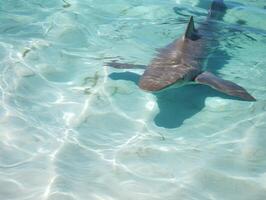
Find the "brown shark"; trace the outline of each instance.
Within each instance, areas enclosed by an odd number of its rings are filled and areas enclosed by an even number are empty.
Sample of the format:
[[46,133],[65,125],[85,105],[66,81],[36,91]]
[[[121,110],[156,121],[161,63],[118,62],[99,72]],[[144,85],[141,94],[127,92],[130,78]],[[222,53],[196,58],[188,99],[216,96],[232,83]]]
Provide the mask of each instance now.
[[[139,87],[144,90],[154,92],[167,88],[174,85],[180,85],[193,82],[207,85],[221,92],[249,101],[255,101],[255,98],[250,95],[244,88],[230,81],[222,79],[218,77],[210,72],[204,71],[204,61],[207,56],[211,38],[213,35],[213,31],[215,27],[215,20],[219,19],[224,15],[226,8],[223,0],[214,0],[210,7],[207,19],[196,30],[194,23],[193,17],[191,16],[185,32],[182,38],[175,40],[164,48],[160,49],[158,54],[147,67],[140,79],[139,83]],[[119,63],[114,61],[107,64],[116,68],[144,68],[144,65],[135,65]]]

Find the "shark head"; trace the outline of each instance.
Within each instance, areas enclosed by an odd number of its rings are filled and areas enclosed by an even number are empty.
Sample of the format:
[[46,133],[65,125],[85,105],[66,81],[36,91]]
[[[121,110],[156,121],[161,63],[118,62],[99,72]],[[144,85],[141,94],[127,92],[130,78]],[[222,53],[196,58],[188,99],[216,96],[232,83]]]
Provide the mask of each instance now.
[[180,87],[185,84],[192,81],[200,72],[197,68],[191,67],[189,67],[185,65],[164,65],[160,66],[156,66],[156,67],[152,66],[147,68],[141,77],[139,83],[139,87],[144,90],[153,92],[168,88],[175,88]]
[[144,90],[147,91],[158,91],[167,87],[182,80],[182,77],[179,76],[176,71],[175,67],[166,67],[163,65],[159,66],[157,65],[156,67],[152,66],[148,67],[143,74],[140,79],[139,83],[139,87]]
[[171,88],[177,88],[183,86],[186,82],[185,80],[181,79],[177,79],[177,80],[172,82],[168,80],[165,80],[161,78],[157,78],[155,79],[151,77],[143,76],[142,76],[139,82],[139,87],[144,90],[147,91],[151,92],[155,92],[168,89]]

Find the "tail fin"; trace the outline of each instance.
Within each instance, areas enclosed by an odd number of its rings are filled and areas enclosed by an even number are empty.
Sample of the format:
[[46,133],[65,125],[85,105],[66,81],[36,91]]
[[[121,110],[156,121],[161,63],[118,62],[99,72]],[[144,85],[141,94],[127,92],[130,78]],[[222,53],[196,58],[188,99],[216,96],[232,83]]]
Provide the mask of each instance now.
[[248,93],[245,89],[238,85],[230,81],[224,80],[218,77],[211,73],[207,72],[203,72],[195,78],[195,82],[197,82],[203,84],[208,85],[213,88],[219,91],[227,94],[233,96],[240,98],[247,101],[256,101],[256,99]]
[[209,9],[209,10],[208,14],[209,18],[215,19],[219,19],[222,18],[222,17],[225,12],[227,8],[223,0],[213,0]]

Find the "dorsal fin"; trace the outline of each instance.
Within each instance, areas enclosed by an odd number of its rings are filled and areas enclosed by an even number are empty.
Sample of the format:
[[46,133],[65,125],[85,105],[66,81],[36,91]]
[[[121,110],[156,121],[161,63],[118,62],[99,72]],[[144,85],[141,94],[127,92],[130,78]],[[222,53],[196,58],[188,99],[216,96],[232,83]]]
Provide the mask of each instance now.
[[188,24],[186,29],[184,37],[189,39],[193,39],[196,31],[195,28],[194,23],[193,16],[191,16]]

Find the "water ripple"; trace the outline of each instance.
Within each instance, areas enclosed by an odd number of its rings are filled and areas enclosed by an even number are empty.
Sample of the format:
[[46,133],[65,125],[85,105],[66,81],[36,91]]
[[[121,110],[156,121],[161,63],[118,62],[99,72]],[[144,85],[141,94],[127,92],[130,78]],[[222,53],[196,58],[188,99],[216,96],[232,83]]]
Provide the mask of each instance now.
[[177,37],[183,34],[189,15],[196,15],[196,23],[204,20],[208,7],[204,1],[120,0],[99,0],[76,1],[78,0],[16,1],[12,0],[0,2],[0,142],[0,199],[41,200],[104,200],[144,199],[155,200],[198,199],[261,200],[266,198],[265,171],[266,166],[265,133],[266,104],[265,97],[265,41],[264,1],[227,2],[229,8],[224,21],[218,24],[222,30],[219,45],[212,48],[216,53],[211,54],[208,63],[212,71],[247,88],[259,101],[251,103],[229,99],[216,93],[205,87],[194,85],[154,95],[140,90],[136,83],[142,71],[137,69],[118,71],[105,66],[106,62],[113,60],[146,65],[156,53],[156,49],[164,46]]

